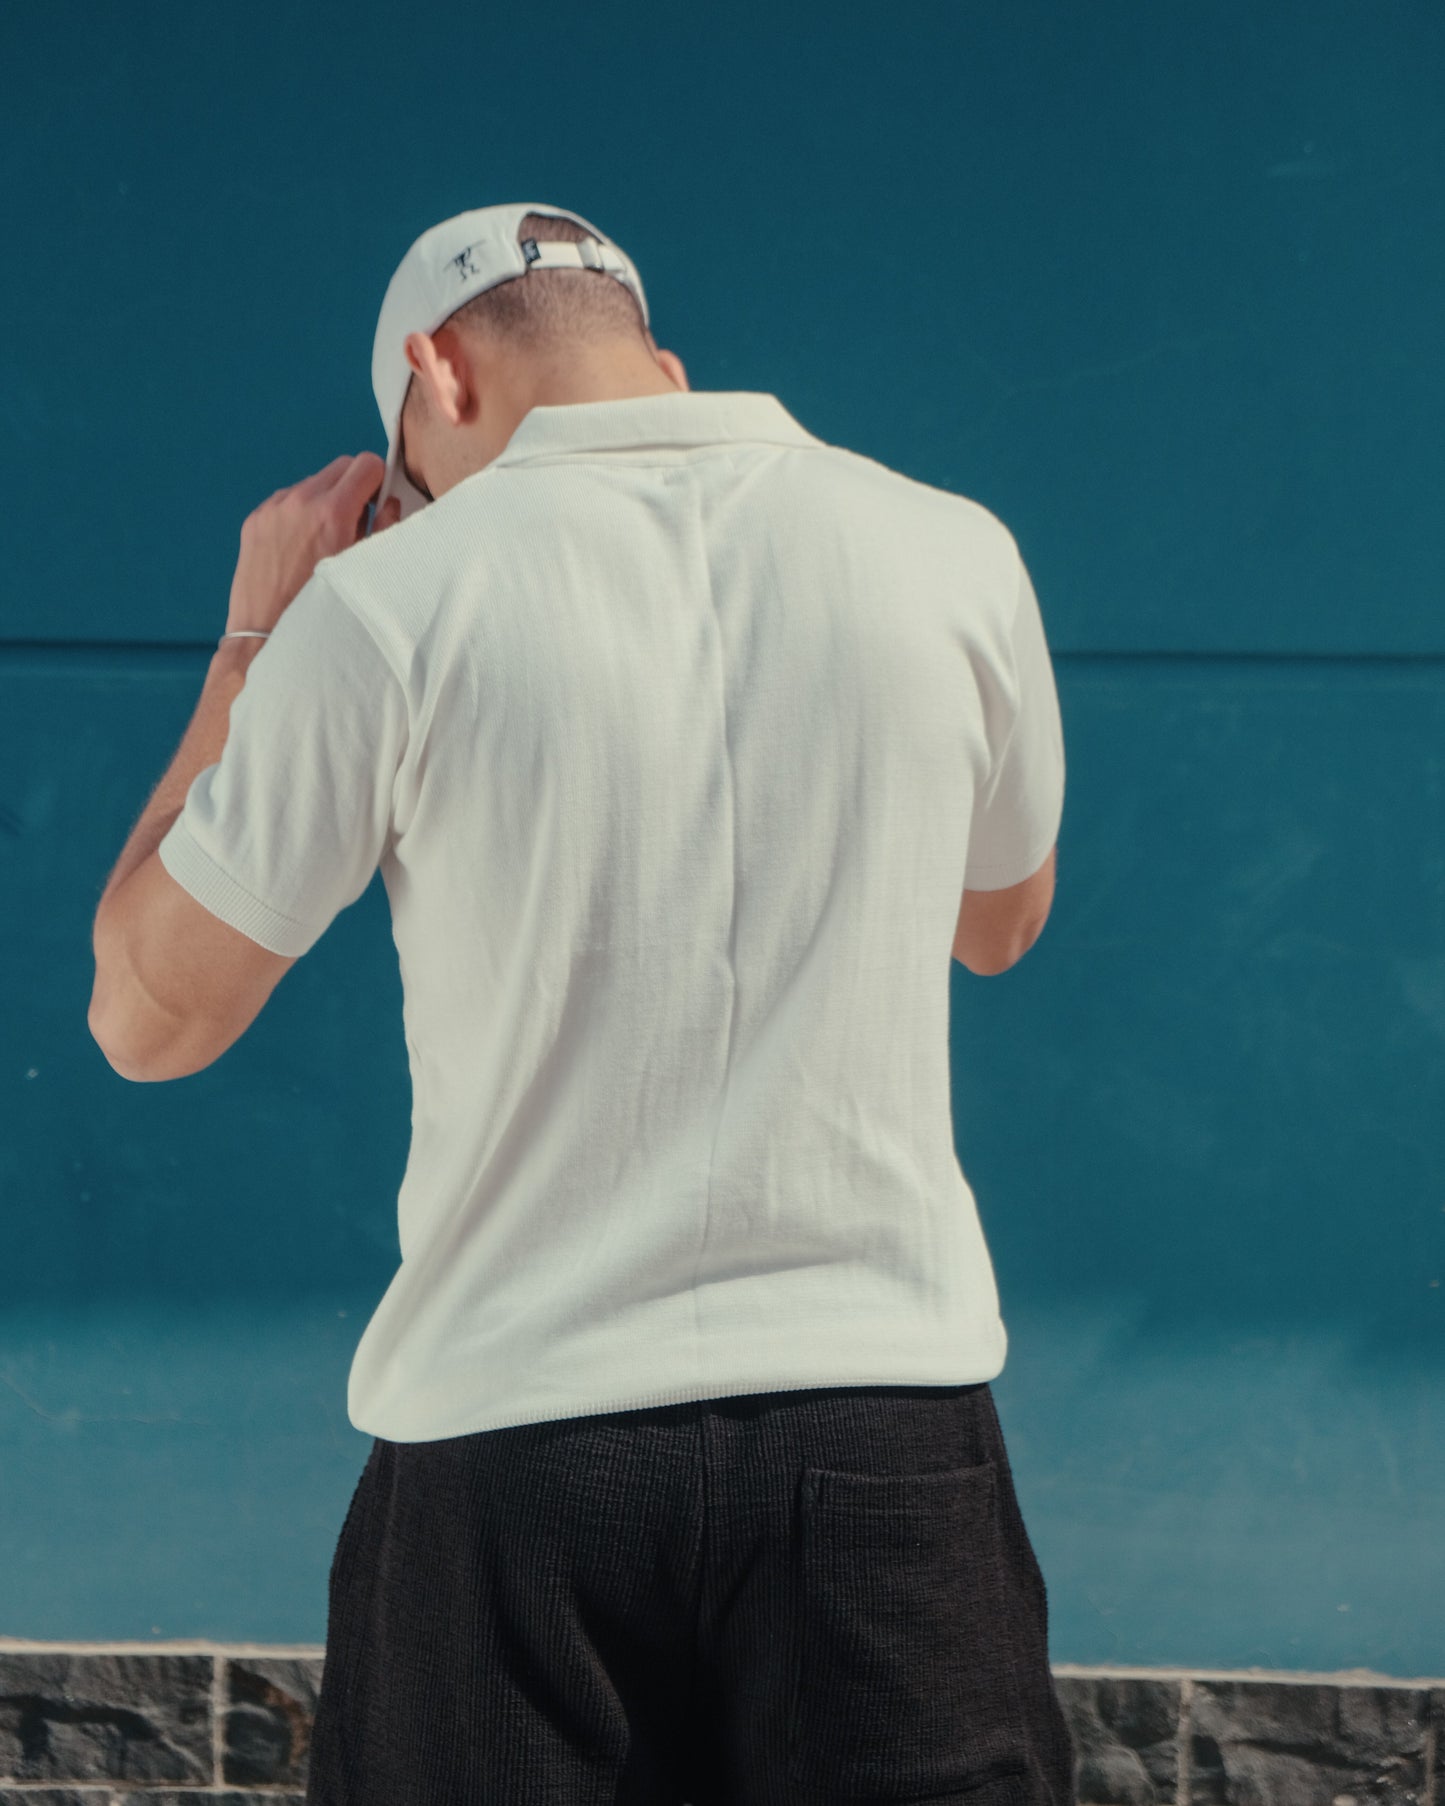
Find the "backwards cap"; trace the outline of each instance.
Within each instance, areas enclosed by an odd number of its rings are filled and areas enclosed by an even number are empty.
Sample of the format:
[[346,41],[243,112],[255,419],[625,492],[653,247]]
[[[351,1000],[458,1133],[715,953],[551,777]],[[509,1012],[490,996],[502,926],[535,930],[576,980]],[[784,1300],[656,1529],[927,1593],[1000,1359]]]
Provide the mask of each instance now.
[[[463,212],[428,229],[412,244],[392,276],[383,299],[373,344],[372,385],[388,440],[385,476],[373,508],[373,521],[388,497],[398,496],[403,520],[425,505],[426,499],[407,479],[400,465],[400,418],[413,372],[404,354],[405,339],[413,332],[431,334],[469,298],[503,282],[524,276],[534,268],[587,268],[603,270],[623,283],[636,297],[645,325],[651,325],[641,278],[628,256],[597,227],[572,210],[544,203],[507,203]],[[569,219],[593,236],[581,242],[518,240],[520,221],[529,213]]]

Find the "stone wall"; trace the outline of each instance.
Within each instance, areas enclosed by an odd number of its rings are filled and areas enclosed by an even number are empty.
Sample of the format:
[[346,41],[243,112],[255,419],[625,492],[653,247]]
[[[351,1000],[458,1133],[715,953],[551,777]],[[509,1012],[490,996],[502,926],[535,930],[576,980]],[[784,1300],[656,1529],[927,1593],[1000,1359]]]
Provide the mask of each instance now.
[[[230,1806],[304,1801],[308,1748],[324,1653],[318,1646],[271,1647],[190,1642],[167,1645],[59,1645],[0,1640],[0,1806],[177,1806],[204,1799]],[[1445,1806],[1439,1758],[1445,1721],[1445,1679],[1402,1680],[1358,1670],[1331,1675],[1057,1666],[1054,1678],[1076,1743],[1079,1806]]]

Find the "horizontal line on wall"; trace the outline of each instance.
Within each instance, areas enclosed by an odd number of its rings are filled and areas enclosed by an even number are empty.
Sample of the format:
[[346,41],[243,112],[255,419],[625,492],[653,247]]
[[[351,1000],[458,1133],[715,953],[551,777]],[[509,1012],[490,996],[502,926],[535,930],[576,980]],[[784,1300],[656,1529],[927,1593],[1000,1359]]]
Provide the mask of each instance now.
[[1423,664],[1445,664],[1445,650],[1393,652],[1370,650],[1339,651],[1193,650],[1184,649],[1159,651],[1051,649],[1051,656],[1057,662],[1132,663],[1252,664],[1289,666],[1301,664],[1353,664],[1366,663],[1387,666],[1413,666]]

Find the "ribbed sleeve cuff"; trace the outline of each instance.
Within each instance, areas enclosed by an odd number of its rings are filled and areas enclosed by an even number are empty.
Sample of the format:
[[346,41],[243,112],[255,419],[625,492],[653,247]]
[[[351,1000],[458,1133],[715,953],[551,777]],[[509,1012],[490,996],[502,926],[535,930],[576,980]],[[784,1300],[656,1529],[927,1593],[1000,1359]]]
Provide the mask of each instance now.
[[298,956],[308,951],[319,936],[311,927],[285,915],[250,893],[211,858],[197,843],[186,826],[183,814],[178,816],[156,847],[161,863],[173,878],[206,909],[268,950],[286,956]]

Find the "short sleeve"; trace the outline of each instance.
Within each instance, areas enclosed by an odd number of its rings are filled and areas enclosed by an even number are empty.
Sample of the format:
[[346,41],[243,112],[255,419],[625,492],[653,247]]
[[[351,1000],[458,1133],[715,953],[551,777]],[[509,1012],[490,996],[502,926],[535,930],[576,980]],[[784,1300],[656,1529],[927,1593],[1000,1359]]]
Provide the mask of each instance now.
[[231,703],[227,738],[219,760],[196,774],[177,818],[158,845],[166,871],[208,910],[272,952],[295,956],[308,952],[340,910],[361,897],[378,865],[390,830],[393,782],[409,736],[404,688],[359,615],[326,577],[317,571],[296,595],[247,669],[244,684]]
[[1062,723],[1052,663],[1035,591],[1026,567],[1020,559],[1017,595],[1008,642],[1014,679],[1012,705],[994,716],[1002,730],[1001,743],[993,749],[988,781],[974,800],[965,868],[965,888],[977,890],[1002,889],[1022,881],[1037,871],[1056,842],[1061,820],[1065,782]]

